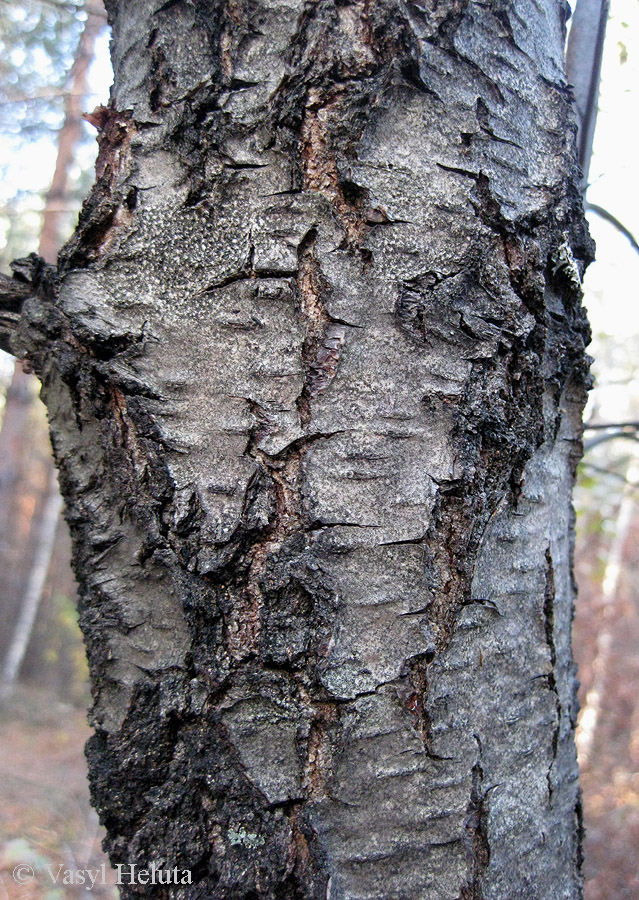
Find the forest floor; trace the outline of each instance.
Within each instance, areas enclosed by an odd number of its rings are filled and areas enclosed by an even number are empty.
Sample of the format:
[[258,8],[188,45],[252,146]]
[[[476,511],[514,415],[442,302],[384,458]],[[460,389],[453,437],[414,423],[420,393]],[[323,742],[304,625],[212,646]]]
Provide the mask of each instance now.
[[86,763],[82,747],[92,732],[87,724],[85,712],[63,703],[47,692],[20,689],[0,713],[0,896],[0,900],[61,900],[88,896],[84,885],[62,884],[65,871],[96,870],[105,862],[105,885],[100,872],[91,891],[92,900],[114,900],[119,896],[115,885],[115,874],[101,848],[102,831],[95,813],[90,807]]

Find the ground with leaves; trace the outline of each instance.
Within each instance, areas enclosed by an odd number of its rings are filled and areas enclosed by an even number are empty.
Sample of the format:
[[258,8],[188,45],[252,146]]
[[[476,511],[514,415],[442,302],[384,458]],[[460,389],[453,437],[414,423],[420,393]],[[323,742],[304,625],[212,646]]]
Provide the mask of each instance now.
[[[85,763],[82,748],[90,733],[84,711],[64,704],[47,693],[23,690],[0,712],[0,782],[3,787],[0,797],[0,900],[59,900],[87,895],[82,886],[60,886],[53,883],[46,867],[76,870],[99,867],[106,859],[100,847],[102,832],[89,802]],[[108,884],[103,886],[97,883],[91,893],[93,900],[112,900],[117,897],[113,874],[107,867]],[[17,864],[30,865],[35,872],[34,880],[19,886],[11,875]]]

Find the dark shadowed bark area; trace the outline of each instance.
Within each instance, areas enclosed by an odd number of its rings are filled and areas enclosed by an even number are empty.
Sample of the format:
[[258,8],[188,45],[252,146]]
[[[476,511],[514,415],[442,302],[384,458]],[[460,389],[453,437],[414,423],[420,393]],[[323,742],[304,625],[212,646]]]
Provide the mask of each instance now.
[[576,713],[570,631],[573,597],[571,484],[580,446],[587,327],[580,304],[580,279],[591,250],[583,224],[568,90],[563,73],[564,5],[554,0],[404,2],[400,0],[208,0],[110,2],[115,80],[110,107],[92,115],[101,132],[96,184],[55,272],[33,260],[19,271],[34,286],[12,344],[40,373],[71,531],[95,698],[89,756],[92,790],[114,861],[192,870],[192,887],[123,888],[124,896],[291,900],[555,900],[580,897],[580,813],[573,734]]

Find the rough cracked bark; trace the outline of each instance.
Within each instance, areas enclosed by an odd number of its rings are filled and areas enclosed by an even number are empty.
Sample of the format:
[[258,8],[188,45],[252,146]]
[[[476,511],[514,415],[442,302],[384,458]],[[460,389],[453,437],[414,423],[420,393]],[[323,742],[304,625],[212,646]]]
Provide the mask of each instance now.
[[183,892],[147,887],[144,896],[357,900],[573,898],[580,896],[580,818],[573,735],[576,705],[569,636],[572,605],[570,488],[580,447],[587,327],[580,305],[580,279],[591,249],[582,221],[569,94],[563,74],[564,6],[552,0],[405,2],[266,0],[110,3],[115,80],[110,107],[92,116],[100,128],[97,182],[56,272],[23,262],[20,272],[33,286],[13,345],[40,372],[71,529],[93,685],[95,735],[88,747],[93,795],[114,861],[190,868],[195,884]]

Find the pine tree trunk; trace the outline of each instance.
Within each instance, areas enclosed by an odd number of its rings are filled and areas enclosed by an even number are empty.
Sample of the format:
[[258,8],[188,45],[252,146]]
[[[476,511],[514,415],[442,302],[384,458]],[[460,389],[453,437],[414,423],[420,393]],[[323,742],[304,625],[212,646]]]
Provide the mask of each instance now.
[[51,184],[46,196],[38,249],[39,255],[49,262],[54,261],[63,241],[68,235],[63,233],[63,223],[69,198],[69,184],[72,167],[76,160],[83,132],[82,113],[89,87],[88,78],[89,69],[95,54],[95,45],[98,37],[105,27],[104,17],[96,12],[89,10],[84,26],[80,35],[68,81],[68,92],[65,96],[65,118],[58,135],[56,163]]
[[92,788],[114,862],[191,870],[192,888],[123,887],[123,896],[359,900],[578,898],[580,894],[580,817],[573,734],[576,710],[569,634],[573,599],[571,484],[579,452],[586,371],[580,278],[591,249],[582,221],[569,94],[563,74],[564,7],[554,0],[484,3],[450,0],[434,3],[241,0],[127,4],[110,0],[115,78],[111,107],[93,116],[100,129],[97,183],[55,275],[37,272],[39,298],[27,302],[16,346],[40,371],[71,529],[95,699],[89,757]]

